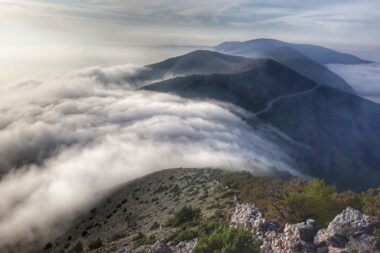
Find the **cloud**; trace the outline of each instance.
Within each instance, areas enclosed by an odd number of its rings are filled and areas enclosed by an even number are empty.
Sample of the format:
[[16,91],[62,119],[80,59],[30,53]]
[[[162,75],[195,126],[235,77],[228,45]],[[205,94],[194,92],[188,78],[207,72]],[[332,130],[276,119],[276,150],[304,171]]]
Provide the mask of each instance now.
[[273,131],[264,127],[262,131],[249,126],[235,113],[232,105],[224,106],[207,101],[193,101],[166,94],[135,90],[134,86],[122,81],[139,72],[140,68],[125,65],[108,68],[90,68],[63,76],[44,80],[26,80],[0,88],[1,101],[0,106],[0,167],[3,172],[7,172],[0,182],[0,194],[2,198],[0,209],[0,251],[25,250],[25,244],[39,243],[43,239],[53,236],[84,208],[98,200],[117,185],[157,170],[176,167],[208,167],[232,169],[248,169],[255,173],[269,173],[272,166],[292,172],[290,159],[275,145],[266,139],[265,135]]
[[62,74],[72,70],[93,65],[109,66],[128,62],[136,64],[147,64],[187,52],[185,49],[175,51],[157,46],[166,44],[213,46],[224,41],[237,40],[246,40],[265,37],[301,43],[314,43],[340,50],[348,48],[353,52],[360,53],[362,49],[372,47],[368,54],[373,60],[378,56],[378,41],[380,41],[380,15],[378,11],[380,2],[376,0],[354,1],[326,1],[279,1],[247,0],[229,1],[225,0],[195,1],[185,0],[181,1],[165,0],[154,1],[118,0],[57,1],[47,0],[1,0],[0,5],[0,28],[2,35],[0,42],[0,68],[4,71],[0,77],[1,84],[28,76],[46,77],[52,73]]
[[380,103],[380,63],[374,63],[372,64],[349,65],[333,64],[328,65],[329,69],[330,69],[339,75],[346,80],[360,96],[361,96],[375,102]]

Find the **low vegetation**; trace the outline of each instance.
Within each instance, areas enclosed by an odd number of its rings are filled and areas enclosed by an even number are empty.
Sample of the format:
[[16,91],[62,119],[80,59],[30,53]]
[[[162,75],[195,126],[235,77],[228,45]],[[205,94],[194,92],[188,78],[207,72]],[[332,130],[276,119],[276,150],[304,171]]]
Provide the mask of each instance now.
[[175,227],[188,222],[195,222],[199,220],[201,211],[199,208],[195,208],[184,206],[184,207],[177,211],[167,222],[167,226]]
[[100,248],[103,244],[102,240],[100,239],[102,238],[98,238],[95,240],[90,242],[89,245],[89,249],[92,250]]
[[252,253],[259,252],[259,247],[252,238],[252,234],[245,230],[241,228],[237,228],[231,227],[226,223],[220,223],[212,230],[210,234],[203,233],[199,236],[199,240],[196,246],[193,251],[195,253],[237,253],[235,252],[244,253]]
[[[180,242],[198,238],[198,243],[194,253],[206,253],[257,252],[257,246],[245,231],[228,226],[235,204],[234,197],[237,193],[242,203],[253,203],[262,210],[267,219],[276,222],[280,225],[304,221],[309,218],[314,218],[321,227],[326,226],[334,216],[349,206],[380,218],[380,189],[372,189],[362,193],[357,193],[348,191],[340,192],[332,185],[327,185],[323,180],[315,179],[307,180],[296,177],[286,177],[282,178],[253,176],[247,172],[228,172],[184,169],[163,171],[148,178],[130,185],[92,209],[83,217],[66,233],[58,240],[44,245],[41,250],[48,253],[64,251],[68,253],[97,252],[106,252],[116,246],[121,248],[127,245],[137,252],[143,252],[158,239],[163,239],[171,245],[176,245]],[[380,230],[374,233],[380,236]]]
[[152,235],[148,236],[144,234],[141,232],[140,232],[133,238],[133,242],[134,241],[136,246],[147,245],[153,244],[156,240],[157,239],[153,236]]
[[242,202],[248,202],[253,203],[265,213],[267,219],[275,221],[280,224],[300,222],[310,218],[315,219],[320,226],[325,226],[339,213],[348,206],[350,206],[367,214],[376,216],[380,218],[380,189],[371,189],[366,192],[360,193],[355,193],[350,191],[338,192],[334,185],[326,185],[324,181],[319,179],[304,180],[300,178],[294,177],[284,179],[271,177],[256,177],[247,172],[241,172],[237,173],[229,172],[224,172],[218,175],[218,180],[224,185],[234,190],[239,191]]

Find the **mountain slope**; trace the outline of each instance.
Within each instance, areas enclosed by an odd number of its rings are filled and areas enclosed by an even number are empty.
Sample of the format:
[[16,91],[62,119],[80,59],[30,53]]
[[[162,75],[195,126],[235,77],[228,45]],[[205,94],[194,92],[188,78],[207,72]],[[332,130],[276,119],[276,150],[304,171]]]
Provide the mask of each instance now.
[[315,45],[307,44],[301,44],[289,43],[282,41],[271,39],[256,39],[242,42],[236,41],[226,42],[222,43],[215,47],[217,51],[229,51],[237,53],[242,52],[250,53],[257,52],[263,52],[271,50],[275,48],[287,47],[295,50],[314,61],[320,64],[357,64],[370,63],[370,61],[364,60],[356,56],[349,54],[340,52],[327,48]]
[[319,86],[307,79],[273,61],[266,61],[261,67],[243,73],[203,76],[192,76],[174,79],[150,85],[144,88],[149,90],[173,93],[188,98],[210,98],[233,103],[257,115],[245,120],[254,126],[258,119],[276,127],[297,142],[304,145],[294,145],[285,141],[278,144],[284,146],[288,151],[289,155],[297,161],[300,171],[311,176],[323,177],[328,183],[336,183],[339,188],[343,189],[362,190],[371,187],[379,186],[380,178],[380,153],[380,106],[357,96],[327,86]]
[[[178,228],[166,225],[168,221],[175,211],[185,206],[192,206],[201,209],[203,219],[209,219],[217,214],[230,217],[234,208],[233,195],[217,183],[215,175],[216,171],[204,169],[189,169],[169,169],[153,173],[123,185],[111,193],[104,200],[89,208],[72,223],[69,228],[49,243],[45,241],[45,252],[64,252],[73,253],[96,252],[100,253],[109,252],[118,252],[118,249],[126,248],[135,252],[147,252],[147,245],[152,245],[156,240],[169,238],[179,232]],[[21,250],[16,249],[11,252],[28,252],[24,246]],[[42,251],[31,251],[35,253]],[[82,247],[82,250],[75,250]]]
[[172,58],[153,64],[145,66],[145,69],[139,72],[135,76],[129,77],[127,81],[134,83],[166,79],[175,76],[185,76],[195,74],[233,73],[243,72],[250,69],[260,61],[260,60],[246,58],[239,56],[234,56],[206,50],[197,50],[184,55]]
[[[291,244],[299,250],[300,245],[307,246],[303,252],[316,252],[318,247],[323,248],[324,244],[313,245],[313,237],[317,234],[317,230],[327,226],[334,217],[334,228],[343,226],[347,233],[364,232],[372,234],[372,229],[364,229],[359,226],[346,226],[350,223],[361,224],[366,227],[375,227],[380,214],[376,207],[380,201],[380,188],[359,194],[348,192],[338,192],[332,187],[316,179],[306,180],[294,177],[280,178],[275,175],[268,177],[255,176],[246,171],[242,172],[225,171],[210,169],[200,169],[180,168],[159,171],[119,186],[116,190],[109,192],[105,198],[87,209],[71,223],[67,224],[68,229],[46,240],[37,252],[62,253],[102,253],[107,252],[130,253],[149,252],[157,240],[163,240],[165,245],[171,245],[172,253],[189,253],[194,247],[194,243],[184,248],[184,243],[206,241],[217,229],[220,239],[231,233],[224,233],[218,228],[223,224],[227,229],[237,226],[250,227],[254,237],[260,236],[258,242],[249,235],[250,241],[265,245],[267,251],[278,252],[283,249],[277,247]],[[365,245],[370,249],[362,252],[374,252],[371,244],[366,242],[368,237],[353,238],[342,236],[341,248],[355,248],[353,243]],[[218,246],[207,244],[213,248],[236,243],[246,244],[247,240],[241,241],[234,237],[229,236]],[[283,237],[284,226],[293,228],[294,236]],[[25,246],[10,252],[29,252]],[[268,231],[276,231],[276,236],[264,236]],[[213,251],[208,247],[198,251],[204,253]],[[367,212],[376,217],[370,217],[354,209]],[[330,236],[337,234],[329,227]],[[312,229],[304,224],[314,224]],[[300,239],[298,231],[305,235]],[[321,239],[329,243],[329,237]],[[303,221],[313,219],[313,223]],[[283,242],[275,244],[273,240]],[[307,250],[311,246],[314,251]],[[294,198],[295,193],[299,198]]]
[[165,92],[172,92],[178,95],[188,98],[210,98],[232,103],[236,104],[252,112],[256,112],[264,109],[269,101],[277,97],[300,92],[311,89],[317,85],[317,84],[276,62],[270,59],[257,61],[257,64],[250,70],[242,73],[232,74],[196,75],[176,78],[153,84],[144,87],[144,89]]
[[[260,40],[255,40],[243,42],[225,42],[215,47],[216,50],[223,53],[253,58],[269,58],[275,60],[288,67],[294,70],[319,84],[332,87],[349,92],[354,93],[353,89],[339,76],[322,65],[315,61],[316,57],[310,58],[300,52],[306,50],[298,50],[292,46],[292,44],[274,40],[266,40],[262,39]],[[308,53],[309,56],[312,53]]]
[[340,188],[347,189],[361,190],[371,187],[379,186],[380,178],[380,140],[380,109],[379,105],[351,94],[327,87],[323,86],[317,88],[312,92],[278,101],[271,109],[264,113],[259,115],[260,119],[280,129],[295,140],[303,142],[309,146],[311,150],[300,150],[296,159],[308,161],[305,172],[314,176],[325,178],[328,183],[336,183]]

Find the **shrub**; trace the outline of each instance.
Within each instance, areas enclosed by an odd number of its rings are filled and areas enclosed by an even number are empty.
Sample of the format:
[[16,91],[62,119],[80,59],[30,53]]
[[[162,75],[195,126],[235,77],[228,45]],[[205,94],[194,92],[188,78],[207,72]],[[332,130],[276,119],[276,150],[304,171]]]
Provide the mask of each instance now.
[[89,242],[89,249],[92,250],[100,248],[102,246],[103,246],[102,240],[99,238],[96,239],[96,240]]
[[254,253],[259,252],[259,247],[254,241],[251,234],[247,231],[241,228],[237,228],[231,227],[227,224],[222,223],[215,228],[210,234],[203,233],[199,238],[199,240],[196,246],[193,251],[193,253],[237,253],[235,252],[244,253]]
[[175,187],[174,185],[170,190],[170,192],[176,194],[174,195],[179,195],[181,191],[179,186],[176,184],[175,183]]
[[376,188],[378,189],[370,189],[365,193],[362,194],[363,206],[363,211],[367,214],[371,215],[376,216],[379,218],[380,218],[380,188]]
[[307,219],[312,218],[316,220],[318,224],[325,226],[341,211],[342,207],[340,206],[336,196],[336,186],[326,186],[323,180],[317,179],[313,179],[308,182],[303,191],[299,192],[290,192],[283,202],[289,207],[290,212],[287,216],[287,220],[290,222],[298,222],[303,221]]
[[113,236],[112,234],[111,240],[114,241],[118,240],[122,238],[124,238],[128,236],[128,233],[126,232],[119,232],[115,233]]
[[351,191],[346,191],[344,192],[336,193],[336,197],[342,210],[349,206],[356,209],[361,210],[363,209],[363,202],[364,202],[360,194],[355,193]]
[[160,224],[159,223],[155,221],[150,228],[152,230],[158,229],[160,226]]
[[286,222],[287,207],[283,201],[290,192],[295,191],[301,191],[306,183],[303,179],[297,177],[286,179],[282,179],[274,177],[262,177],[254,176],[248,172],[224,172],[218,175],[218,179],[222,185],[228,186],[230,188],[239,191],[239,196],[242,202],[246,202],[253,203],[265,213],[266,218],[277,222],[284,225]]
[[167,225],[169,226],[173,226],[174,227],[185,223],[199,220],[201,211],[200,210],[199,208],[194,209],[191,207],[184,206],[183,208],[182,208],[178,211],[174,213],[173,217],[172,217],[167,221]]
[[191,240],[197,237],[198,237],[198,233],[199,233],[197,229],[186,229],[186,228],[179,231],[176,231],[167,238],[166,241],[170,242],[173,245],[177,245],[178,243],[182,241],[186,241]]
[[153,244],[156,240],[156,239],[153,235],[147,236],[141,232],[139,232],[133,239],[133,241],[135,241],[136,246],[148,245]]
[[68,253],[82,253],[83,251],[83,246],[82,242],[79,241],[75,246],[68,251]]
[[144,238],[146,236],[141,232],[139,232],[133,239],[133,241],[137,241]]
[[45,245],[44,250],[48,250],[52,248],[53,246],[51,242],[49,242]]

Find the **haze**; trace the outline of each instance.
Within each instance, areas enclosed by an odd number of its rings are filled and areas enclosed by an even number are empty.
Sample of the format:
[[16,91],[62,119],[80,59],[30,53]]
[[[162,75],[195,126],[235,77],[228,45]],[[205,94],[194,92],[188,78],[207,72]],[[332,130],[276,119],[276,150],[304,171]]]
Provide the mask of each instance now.
[[[63,0],[0,0],[0,29],[1,33],[0,48],[0,84],[30,77],[44,77],[61,74],[87,66],[105,66],[128,63],[141,65],[153,62],[193,50],[195,46],[212,46],[225,40],[243,40],[261,37],[269,37],[293,42],[312,43],[354,53],[367,59],[375,60],[380,58],[378,42],[380,38],[380,16],[379,12],[380,2],[375,0],[349,1],[278,1],[245,0],[231,1],[222,0],[200,1],[182,1],[174,3],[169,0],[152,1],[142,0],[87,0],[83,1]],[[167,45],[182,45],[177,47]]]

